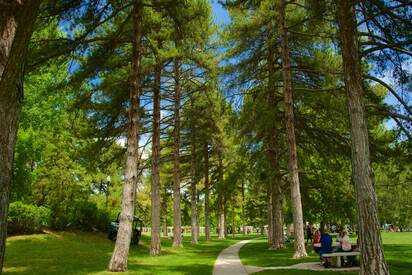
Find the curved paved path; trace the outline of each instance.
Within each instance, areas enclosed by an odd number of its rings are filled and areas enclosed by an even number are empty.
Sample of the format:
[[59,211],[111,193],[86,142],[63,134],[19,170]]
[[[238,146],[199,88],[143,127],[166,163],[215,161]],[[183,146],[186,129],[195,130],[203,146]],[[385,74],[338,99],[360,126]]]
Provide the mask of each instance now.
[[243,240],[221,251],[215,263],[213,271],[213,275],[245,275],[249,274],[246,269],[242,264],[240,260],[239,253],[240,248],[252,240]]
[[213,271],[213,275],[246,275],[251,273],[258,272],[265,270],[288,269],[310,270],[317,271],[359,271],[359,267],[337,268],[325,268],[318,263],[320,262],[313,262],[299,263],[294,265],[288,266],[265,267],[249,266],[244,266],[241,262],[239,255],[239,251],[241,247],[253,240],[243,240],[221,251],[215,263]]

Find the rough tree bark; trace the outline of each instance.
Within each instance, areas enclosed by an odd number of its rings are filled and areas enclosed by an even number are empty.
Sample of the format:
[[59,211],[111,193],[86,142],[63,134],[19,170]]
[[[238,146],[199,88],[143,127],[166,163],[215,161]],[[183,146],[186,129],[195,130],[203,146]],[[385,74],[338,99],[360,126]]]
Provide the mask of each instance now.
[[153,123],[152,146],[152,173],[151,196],[151,244],[150,253],[153,257],[161,254],[160,231],[160,161],[160,99],[161,74],[162,66],[158,59],[155,69],[155,77],[153,93]]
[[273,218],[272,209],[273,211],[272,203],[272,199],[271,184],[270,182],[267,186],[267,216],[268,230],[268,244],[270,247],[273,242]]
[[[192,244],[196,244],[198,243],[197,216],[197,192],[196,185],[197,181],[196,156],[197,152],[196,151],[196,139],[195,141],[196,134],[194,121],[192,119],[192,126],[191,141],[192,145],[191,164],[191,238]],[[192,110],[193,108],[193,101],[192,103]]]
[[210,223],[209,202],[210,189],[209,182],[209,151],[208,144],[206,141],[204,151],[205,157],[204,155],[205,161],[204,171],[205,183],[205,204],[204,208],[205,228],[205,237],[206,241],[207,241],[211,240],[210,231]]
[[164,196],[162,202],[163,226],[163,236],[167,237],[168,236],[167,225],[167,191],[165,188],[164,192]]
[[275,175],[273,180],[271,194],[272,192],[272,212],[273,218],[272,216],[273,228],[273,241],[270,248],[273,249],[280,249],[285,247],[284,241],[283,230],[283,220],[282,199],[282,195],[280,183],[280,177],[277,175]]
[[363,98],[362,76],[358,45],[356,16],[354,8],[355,1],[336,1],[338,17],[344,73],[345,88],[347,93],[348,101],[348,106],[351,128],[352,168],[352,177],[354,182],[357,201],[360,245],[361,257],[361,267],[360,274],[369,275],[389,274],[388,270],[384,257],[380,232],[380,225],[378,217],[376,194],[374,188],[374,177],[370,161],[370,156],[367,123],[364,111]]
[[[269,220],[270,240],[269,245],[271,249],[279,249],[284,247],[283,228],[283,217],[282,200],[281,181],[281,177],[279,159],[279,149],[278,144],[276,140],[278,137],[277,132],[275,126],[272,126],[268,131],[266,140],[267,144],[266,155],[271,167],[270,184],[268,189],[269,197],[269,202],[268,207],[271,209],[268,209]],[[274,99],[273,93],[269,93],[269,98],[270,106],[274,106],[273,98]]]
[[292,82],[289,51],[288,44],[288,39],[286,25],[286,4],[285,0],[280,0],[280,7],[279,11],[281,44],[282,66],[283,82],[283,87],[285,107],[286,124],[289,156],[288,162],[289,172],[289,178],[291,186],[291,197],[294,231],[294,247],[295,251],[293,257],[298,258],[306,257],[307,255],[304,242],[304,231],[302,207],[300,189],[298,169],[297,152],[294,125],[294,119],[292,86]]
[[268,206],[268,225],[269,223],[268,233],[270,236],[269,243],[270,249],[277,249],[284,248],[283,227],[282,193],[281,190],[281,180],[279,160],[279,156],[277,150],[278,146],[275,140],[277,136],[273,127],[270,133],[267,138],[268,142],[268,148],[266,149],[266,153],[267,157],[272,169],[270,180],[270,184],[268,190],[269,195],[268,198],[269,199]]
[[173,157],[173,242],[172,247],[182,247],[183,245],[181,234],[181,210],[180,203],[181,199],[180,188],[180,94],[181,90],[180,81],[180,64],[179,59],[175,58],[174,71],[175,87],[174,94],[174,127],[173,136],[174,140]]
[[128,130],[127,157],[125,171],[125,179],[123,191],[121,215],[120,215],[119,228],[113,253],[107,270],[114,272],[122,272],[127,271],[127,267],[130,244],[133,230],[132,227],[134,215],[137,184],[138,180],[139,158],[138,154],[139,140],[139,125],[140,117],[139,112],[141,87],[140,82],[141,39],[141,7],[139,1],[135,1],[133,9],[133,24],[134,32],[132,62],[130,95],[129,126]]
[[9,203],[9,194],[13,168],[14,153],[20,112],[22,107],[23,93],[24,63],[28,46],[39,10],[41,0],[25,1],[9,0],[11,1],[0,1],[0,273],[2,272],[7,234],[7,219]]
[[219,188],[218,193],[219,191],[218,198],[218,238],[220,239],[224,239],[225,237],[225,205],[224,200],[225,202],[224,196],[223,175],[223,160],[220,152],[219,154],[219,167],[218,165],[219,173]]

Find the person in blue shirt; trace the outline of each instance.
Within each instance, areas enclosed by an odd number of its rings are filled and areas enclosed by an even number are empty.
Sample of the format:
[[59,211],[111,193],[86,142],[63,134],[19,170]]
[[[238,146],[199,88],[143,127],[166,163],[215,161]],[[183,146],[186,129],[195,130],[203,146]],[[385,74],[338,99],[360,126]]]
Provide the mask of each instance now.
[[331,253],[333,252],[332,243],[332,238],[329,234],[328,232],[323,229],[321,229],[321,236],[320,241],[321,245],[320,252],[321,259],[324,261],[324,266],[327,267],[329,266],[328,258],[325,258],[321,256],[325,253]]

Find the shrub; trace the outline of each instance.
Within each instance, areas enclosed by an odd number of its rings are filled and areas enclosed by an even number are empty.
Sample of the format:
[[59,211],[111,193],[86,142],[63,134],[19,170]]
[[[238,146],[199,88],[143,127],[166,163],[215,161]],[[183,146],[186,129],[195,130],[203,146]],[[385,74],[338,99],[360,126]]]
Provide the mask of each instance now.
[[98,208],[96,204],[92,202],[88,201],[80,201],[75,206],[74,216],[72,218],[73,223],[72,226],[85,230],[100,230],[105,231],[110,221],[108,213]]
[[109,223],[110,222],[109,215],[106,210],[99,209],[95,203],[87,200],[78,200],[73,202],[65,207],[65,211],[59,208],[53,209],[52,218],[52,228],[59,230],[71,229],[90,230],[97,230],[106,231]]
[[50,225],[51,215],[51,210],[45,207],[28,204],[26,204],[20,201],[17,201],[10,204],[9,208],[8,221],[8,234],[28,234],[40,232],[42,228],[48,227]]

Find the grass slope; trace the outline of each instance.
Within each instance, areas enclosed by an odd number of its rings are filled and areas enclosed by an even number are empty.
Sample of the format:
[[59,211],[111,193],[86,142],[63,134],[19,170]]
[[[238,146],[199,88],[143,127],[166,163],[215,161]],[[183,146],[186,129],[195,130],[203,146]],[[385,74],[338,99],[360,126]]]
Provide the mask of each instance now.
[[[105,274],[114,274],[105,272],[113,249],[114,243],[106,239],[105,235],[101,233],[66,232],[48,234],[12,237],[7,240],[4,274]],[[188,236],[184,244],[184,248],[180,249],[172,248],[170,240],[162,240],[162,247],[163,255],[156,257],[149,256],[150,238],[144,235],[140,246],[132,246],[129,261],[129,274],[211,274],[214,262],[221,250],[230,245],[239,241],[241,237],[233,239],[221,240],[214,240],[210,242],[200,241],[200,245],[191,245]]]
[[[267,242],[266,238],[261,240],[257,240],[247,244],[240,250],[240,256],[243,264],[246,265],[261,266],[265,267],[270,266],[286,266],[304,262],[313,262],[319,260],[319,256],[308,249],[309,257],[302,259],[292,259],[293,251],[293,247],[291,244],[288,248],[276,251],[267,250]],[[383,232],[382,235],[384,246],[385,257],[389,266],[391,275],[401,275],[412,274],[412,232],[403,232],[399,233],[387,232]],[[320,272],[313,271],[291,270],[268,270],[257,274],[309,275],[318,274]],[[339,272],[323,271],[321,275],[354,274],[358,274],[351,272]]]

